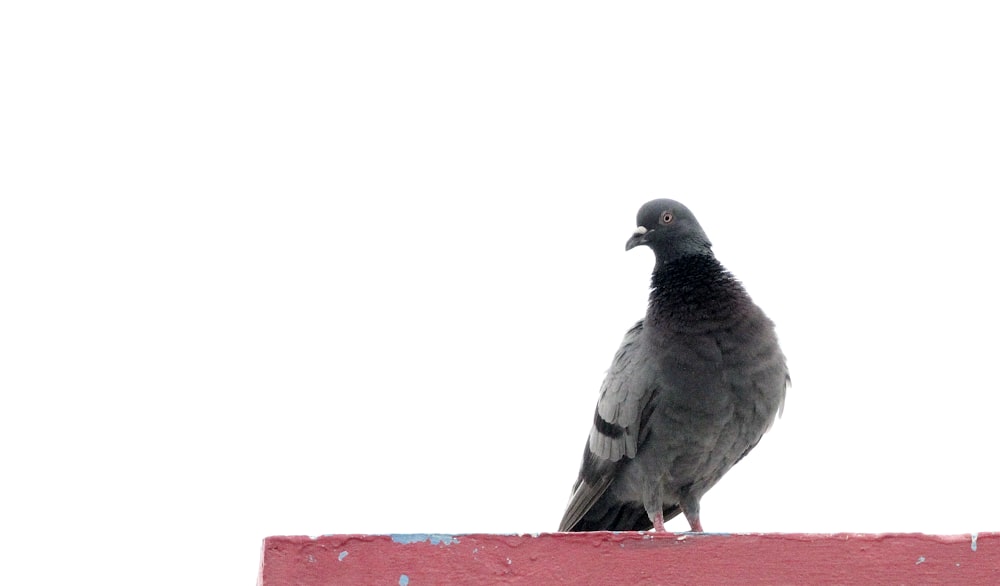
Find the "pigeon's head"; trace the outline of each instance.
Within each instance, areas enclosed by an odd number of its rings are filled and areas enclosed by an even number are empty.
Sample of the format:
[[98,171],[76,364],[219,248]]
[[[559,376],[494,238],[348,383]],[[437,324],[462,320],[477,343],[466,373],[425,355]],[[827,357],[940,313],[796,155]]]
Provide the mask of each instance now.
[[666,199],[657,199],[646,203],[640,209],[637,215],[637,228],[626,244],[626,251],[641,245],[649,246],[654,252],[658,261],[667,262],[692,254],[711,254],[711,243],[696,219],[689,209],[677,201]]

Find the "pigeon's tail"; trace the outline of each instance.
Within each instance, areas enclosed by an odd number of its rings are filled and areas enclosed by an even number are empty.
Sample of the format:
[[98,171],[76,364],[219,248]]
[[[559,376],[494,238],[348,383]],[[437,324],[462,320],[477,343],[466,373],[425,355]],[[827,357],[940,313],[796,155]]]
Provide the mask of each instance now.
[[[644,508],[638,503],[623,503],[619,502],[607,503],[599,502],[587,512],[587,514],[571,527],[561,530],[574,532],[595,531],[645,531],[653,528],[653,523],[649,518]],[[663,517],[665,521],[677,516],[681,511],[679,504],[663,508]]]

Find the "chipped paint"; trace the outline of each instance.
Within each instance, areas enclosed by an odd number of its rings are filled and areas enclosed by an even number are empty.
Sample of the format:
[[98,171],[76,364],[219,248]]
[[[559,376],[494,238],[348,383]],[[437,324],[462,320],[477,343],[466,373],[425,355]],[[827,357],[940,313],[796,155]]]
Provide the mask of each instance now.
[[[258,583],[262,586],[378,583],[396,585],[404,573],[406,586],[422,584],[430,576],[463,576],[463,583],[489,583],[528,575],[538,583],[574,582],[584,584],[613,566],[621,584],[639,584],[650,580],[650,567],[670,567],[672,580],[681,583],[802,583],[803,567],[816,575],[835,575],[847,582],[881,584],[926,583],[930,578],[943,583],[970,584],[997,583],[996,572],[1000,565],[1000,533],[986,532],[951,535],[901,534],[743,534],[736,532],[727,537],[694,533],[612,532],[522,534],[522,537],[487,534],[423,534],[341,535],[316,538],[304,536],[268,537],[264,542]],[[788,563],[760,563],[772,559],[788,560]],[[417,572],[416,583],[403,568]],[[512,567],[516,556],[520,568]]]
[[409,577],[405,574],[401,574],[398,582],[399,586],[407,586],[409,583]]
[[458,538],[452,535],[440,534],[394,534],[390,536],[394,543],[403,544],[410,544],[424,542],[429,542],[433,545],[450,545],[460,542]]

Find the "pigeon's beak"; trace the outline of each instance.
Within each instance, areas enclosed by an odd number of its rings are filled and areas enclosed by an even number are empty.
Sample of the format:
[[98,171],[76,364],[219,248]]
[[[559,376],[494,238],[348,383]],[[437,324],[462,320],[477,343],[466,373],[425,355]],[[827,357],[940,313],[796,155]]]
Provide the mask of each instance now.
[[648,241],[647,237],[648,231],[644,226],[638,226],[633,234],[626,243],[626,251],[630,250],[635,247],[646,244]]

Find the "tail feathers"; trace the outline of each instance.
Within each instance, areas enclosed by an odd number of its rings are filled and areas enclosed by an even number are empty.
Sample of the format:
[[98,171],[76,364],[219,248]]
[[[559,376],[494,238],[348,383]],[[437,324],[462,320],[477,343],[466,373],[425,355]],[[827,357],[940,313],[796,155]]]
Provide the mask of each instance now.
[[[641,503],[607,502],[603,499],[598,502],[577,522],[572,527],[562,530],[575,532],[608,530],[613,531],[643,531],[653,529],[653,524]],[[664,522],[678,515],[681,511],[679,505],[664,506],[663,512]]]

